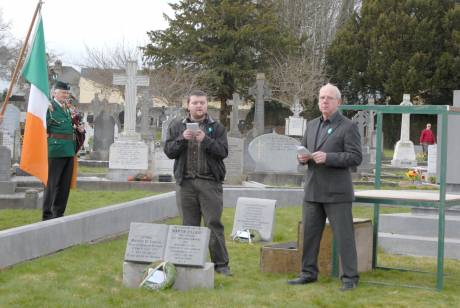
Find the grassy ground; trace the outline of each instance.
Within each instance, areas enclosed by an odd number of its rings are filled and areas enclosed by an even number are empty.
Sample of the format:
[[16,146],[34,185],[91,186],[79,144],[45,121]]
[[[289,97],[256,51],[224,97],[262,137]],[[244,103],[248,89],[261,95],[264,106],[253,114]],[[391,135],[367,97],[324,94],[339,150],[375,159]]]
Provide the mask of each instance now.
[[[227,278],[216,274],[214,290],[199,289],[185,292],[170,290],[159,292],[154,292],[142,289],[127,289],[122,287],[122,263],[127,237],[123,236],[114,240],[93,244],[80,245],[46,257],[20,264],[8,269],[0,271],[0,307],[201,307],[407,307],[458,307],[460,300],[460,261],[446,261],[446,272],[450,275],[446,280],[445,291],[439,292],[416,288],[384,287],[366,282],[372,280],[404,284],[434,285],[433,276],[402,272],[381,270],[362,274],[360,287],[354,291],[346,293],[339,292],[339,280],[328,277],[320,277],[320,282],[306,286],[288,286],[285,281],[294,275],[260,273],[259,269],[260,245],[249,245],[227,241],[234,277]],[[274,241],[290,241],[296,239],[296,230],[301,208],[281,208],[277,209]],[[435,267],[434,258],[395,257],[380,253],[379,257],[383,265],[396,265],[402,267],[410,267],[433,271]],[[227,236],[230,231],[235,209],[225,209],[223,218]],[[355,217],[371,217],[371,207],[355,207],[354,212]],[[401,211],[397,208],[386,208],[381,212],[390,212]],[[178,224],[178,218],[167,222]]]
[[[71,190],[66,211],[66,215],[73,214],[105,206],[133,200],[144,197],[150,196],[156,194],[151,192],[145,191],[133,190],[124,192],[102,191],[89,191]],[[0,230],[6,229],[36,222],[41,221],[41,209],[0,209]]]
[[395,149],[384,149],[384,157],[382,158],[389,160],[387,159],[391,159],[393,158],[394,150]]
[[107,167],[92,167],[79,165],[78,168],[78,172],[82,174],[101,174],[109,172]]

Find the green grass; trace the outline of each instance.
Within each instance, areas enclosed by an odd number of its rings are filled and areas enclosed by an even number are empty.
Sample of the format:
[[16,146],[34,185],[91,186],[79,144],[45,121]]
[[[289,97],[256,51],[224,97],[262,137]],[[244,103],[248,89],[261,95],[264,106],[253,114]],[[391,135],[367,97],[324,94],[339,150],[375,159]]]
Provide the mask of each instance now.
[[[105,206],[133,200],[153,195],[156,194],[148,191],[133,190],[120,192],[106,191],[91,191],[71,190],[67,207],[65,214],[68,215],[77,213]],[[0,230],[16,227],[40,221],[42,213],[41,209],[0,209]]]
[[[122,236],[116,239],[95,244],[80,245],[49,256],[26,262],[0,272],[0,307],[457,307],[460,300],[459,286],[460,288],[460,261],[446,260],[446,271],[449,275],[443,292],[413,288],[403,288],[392,286],[384,287],[366,282],[372,280],[405,284],[434,285],[433,276],[404,272],[379,270],[361,275],[362,284],[355,291],[343,293],[338,290],[340,285],[338,280],[328,277],[321,277],[318,283],[306,286],[288,286],[285,281],[295,275],[261,273],[259,269],[260,244],[253,245],[231,242],[227,236],[227,243],[234,277],[215,276],[215,289],[211,290],[199,289],[183,292],[172,290],[158,292],[141,289],[128,289],[122,287],[122,263],[127,237]],[[276,214],[275,241],[291,241],[296,239],[297,225],[301,212],[301,208],[279,208]],[[385,255],[381,253],[379,257],[382,263],[396,265],[402,267],[415,267],[432,271],[435,267],[435,258],[420,258]],[[227,235],[230,233],[235,209],[225,209],[223,217]],[[355,207],[354,212],[355,216],[370,217],[372,209],[368,207]],[[388,211],[392,212],[402,210],[398,208],[386,208],[381,212]],[[166,222],[175,224],[179,223],[178,218]]]
[[394,149],[384,149],[384,159],[392,159],[394,154]]
[[104,174],[108,172],[108,168],[106,167],[92,167],[79,165],[78,168],[78,172],[82,174]]

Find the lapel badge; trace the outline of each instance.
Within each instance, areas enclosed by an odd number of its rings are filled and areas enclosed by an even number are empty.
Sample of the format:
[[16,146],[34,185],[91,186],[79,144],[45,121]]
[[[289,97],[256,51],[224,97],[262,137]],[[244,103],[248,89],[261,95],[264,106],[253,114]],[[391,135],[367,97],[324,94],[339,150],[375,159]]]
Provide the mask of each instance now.
[[330,135],[332,132],[333,131],[332,128],[330,128],[327,130],[327,134]]

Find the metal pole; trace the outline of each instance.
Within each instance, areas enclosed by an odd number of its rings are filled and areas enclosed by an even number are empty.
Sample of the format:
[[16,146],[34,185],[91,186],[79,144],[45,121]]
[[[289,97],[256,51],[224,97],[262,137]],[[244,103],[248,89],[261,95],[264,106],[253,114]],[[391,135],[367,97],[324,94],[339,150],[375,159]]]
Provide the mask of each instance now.
[[[376,128],[377,132],[376,143],[376,152],[375,175],[375,181],[374,186],[377,190],[381,188],[381,174],[382,152],[382,136],[383,116],[382,112],[377,112],[377,123]],[[379,220],[379,216],[380,206],[378,203],[374,203],[373,222],[373,245],[372,264],[372,268],[376,269],[377,265],[377,254],[378,240]]]
[[4,102],[1,109],[0,110],[0,123],[2,123],[3,116],[5,112],[7,104],[9,103],[9,99],[12,94],[12,91],[18,77],[19,72],[19,68],[21,67],[23,60],[24,55],[27,48],[27,46],[30,36],[32,30],[35,23],[36,17],[37,16],[43,2],[40,0],[37,4],[34,14],[27,33],[26,36],[25,40],[21,48],[17,63],[13,72],[12,79],[9,86]]
[[445,212],[446,192],[447,150],[447,135],[448,119],[447,110],[441,114],[441,135],[440,168],[440,184],[438,216],[438,240],[437,263],[437,275],[436,286],[437,290],[442,290],[444,282],[443,278],[444,270],[443,266],[444,262],[444,252],[445,224]]

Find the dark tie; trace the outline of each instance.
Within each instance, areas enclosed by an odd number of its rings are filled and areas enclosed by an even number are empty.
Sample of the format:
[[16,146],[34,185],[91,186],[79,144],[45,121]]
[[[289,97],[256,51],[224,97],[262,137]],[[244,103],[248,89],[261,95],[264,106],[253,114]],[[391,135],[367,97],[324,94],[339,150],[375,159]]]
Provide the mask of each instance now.
[[322,121],[320,127],[319,126],[319,131],[317,137],[316,148],[320,146],[327,135],[327,132],[330,122],[329,120],[324,120],[326,121]]

